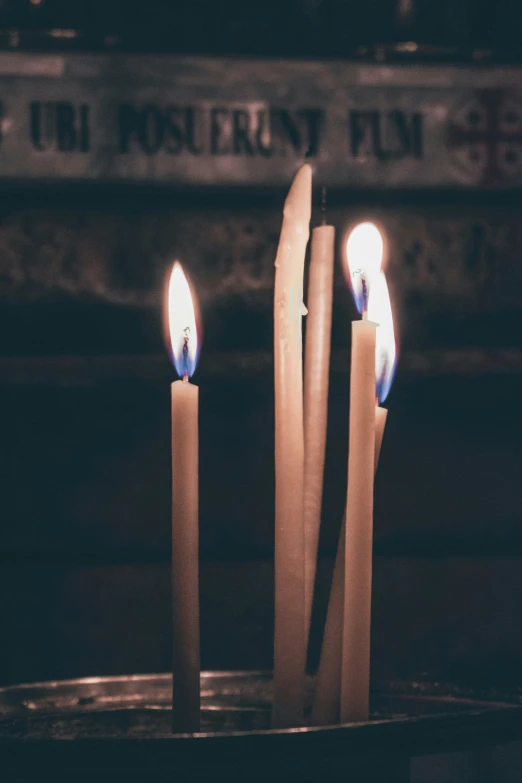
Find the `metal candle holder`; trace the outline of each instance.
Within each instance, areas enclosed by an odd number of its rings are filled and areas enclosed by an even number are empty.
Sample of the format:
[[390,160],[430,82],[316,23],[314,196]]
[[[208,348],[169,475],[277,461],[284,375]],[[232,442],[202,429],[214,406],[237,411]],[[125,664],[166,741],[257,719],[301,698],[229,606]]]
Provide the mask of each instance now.
[[115,783],[126,781],[183,783],[212,780],[243,781],[278,781],[308,783],[340,779],[355,783],[408,783],[410,758],[417,755],[485,747],[522,738],[522,695],[475,691],[418,682],[392,683],[372,693],[372,719],[365,723],[280,730],[270,730],[272,679],[268,672],[204,672],[201,678],[202,732],[196,735],[171,735],[171,678],[168,674],[91,678],[12,686],[0,690],[0,766],[2,783],[51,781],[58,783]]

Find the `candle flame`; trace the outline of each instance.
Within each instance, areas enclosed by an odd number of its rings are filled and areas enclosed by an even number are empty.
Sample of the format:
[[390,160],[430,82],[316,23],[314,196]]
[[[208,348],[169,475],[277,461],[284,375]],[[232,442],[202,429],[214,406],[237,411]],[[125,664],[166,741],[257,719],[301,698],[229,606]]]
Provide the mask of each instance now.
[[350,275],[350,281],[356,306],[359,312],[363,313],[367,310],[369,294],[373,283],[381,268],[384,249],[383,237],[376,225],[370,222],[365,222],[357,225],[349,234],[346,245],[347,258]]
[[396,365],[397,351],[394,329],[393,317],[388,287],[385,274],[381,271],[374,281],[369,295],[367,315],[369,320],[377,324],[376,337],[376,394],[379,402],[383,403],[389,392],[392,383]]
[[191,377],[196,368],[199,351],[199,343],[193,298],[189,284],[180,263],[176,261],[173,267],[168,288],[168,314],[170,338],[173,359],[176,370],[180,377],[185,378]]

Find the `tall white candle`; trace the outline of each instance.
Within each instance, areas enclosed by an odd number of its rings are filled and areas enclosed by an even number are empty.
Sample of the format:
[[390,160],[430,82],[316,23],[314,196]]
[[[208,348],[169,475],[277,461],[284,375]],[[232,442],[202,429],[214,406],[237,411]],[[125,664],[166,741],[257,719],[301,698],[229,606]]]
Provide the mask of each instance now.
[[367,720],[369,710],[370,641],[373,526],[373,493],[375,456],[376,340],[376,324],[366,320],[372,288],[380,273],[384,247],[382,235],[373,223],[361,223],[353,229],[347,240],[347,258],[355,302],[364,319],[352,323],[352,340],[350,390],[350,417],[347,500],[346,509],[344,593],[341,676],[340,718],[342,722]]
[[198,387],[181,379],[171,385],[172,417],[172,596],[173,618],[173,732],[194,732],[200,729],[200,655],[199,630],[198,531]]
[[[330,724],[339,721],[339,695],[340,691],[344,604],[345,520],[343,520],[333,577],[317,680],[312,718],[316,724]],[[384,272],[372,275],[372,285],[366,303],[367,317],[377,323],[375,355],[376,393],[377,400],[381,403],[385,400],[390,388],[396,364],[396,348],[393,318],[389,294]],[[377,469],[387,415],[386,408],[377,406],[375,410],[375,454],[374,469]]]
[[305,617],[306,639],[308,641],[312,610],[321,515],[327,424],[333,286],[335,228],[329,225],[315,227],[312,234],[307,306],[304,385],[304,430],[305,436],[304,502],[305,550]]
[[172,437],[172,589],[173,633],[173,709],[172,724],[174,732],[198,732],[200,727],[200,663],[199,618],[198,539],[198,388],[188,381],[197,361],[198,337],[190,289],[180,265],[175,263],[169,285],[169,322],[173,356],[177,371],[183,378],[171,385]]
[[[339,722],[341,678],[341,666],[343,631],[344,593],[345,527],[345,517],[343,517],[333,574],[317,678],[312,714],[313,725],[330,725]],[[387,409],[377,406],[375,410],[375,471],[377,470],[387,414]]]
[[350,421],[346,517],[344,593],[340,721],[345,722],[367,720],[369,709],[370,639],[372,570],[374,466],[375,460],[375,359],[376,325],[367,320],[352,322],[351,378],[350,383]]
[[309,234],[312,171],[306,163],[297,173],[285,202],[283,222],[276,260],[274,311],[275,429],[275,613],[273,726],[288,727],[299,725],[303,718],[304,686],[306,658],[303,498],[304,460],[302,332],[304,260]]

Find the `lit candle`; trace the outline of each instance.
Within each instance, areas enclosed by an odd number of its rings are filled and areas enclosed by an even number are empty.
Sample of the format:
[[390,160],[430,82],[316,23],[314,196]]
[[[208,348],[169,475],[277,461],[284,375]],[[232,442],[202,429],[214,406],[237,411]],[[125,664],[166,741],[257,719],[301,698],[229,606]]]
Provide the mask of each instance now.
[[363,223],[356,227],[349,236],[347,244],[347,255],[355,301],[364,319],[352,323],[351,373],[350,378],[350,416],[347,495],[345,531],[343,632],[341,665],[340,722],[368,720],[369,705],[370,641],[372,566],[374,467],[375,463],[376,324],[366,320],[369,298],[373,282],[378,276],[382,261],[383,249],[382,235],[372,223]]
[[199,619],[198,540],[198,387],[188,381],[196,367],[198,351],[198,335],[191,291],[180,264],[175,262],[171,275],[168,294],[169,329],[174,363],[181,380],[174,382],[171,387],[172,431],[172,596],[173,618],[173,716],[172,723],[174,732],[198,732],[200,727],[200,664]]
[[[343,519],[333,576],[316,685],[312,717],[314,723],[320,725],[332,724],[339,721],[339,717],[343,628],[344,595],[345,523]],[[384,402],[390,390],[396,365],[396,342],[392,310],[385,274],[381,271],[373,280],[367,305],[368,318],[377,323],[375,359],[376,385],[376,395],[378,403]],[[374,471],[377,470],[388,410],[378,405],[375,409],[375,450]]]
[[304,503],[305,551],[305,618],[306,638],[308,642],[312,610],[322,503],[327,421],[331,334],[335,228],[329,224],[315,227],[312,233],[307,305],[308,309],[306,332],[304,386],[304,430],[305,436]]
[[[312,714],[312,725],[331,725],[339,722],[340,716],[341,661],[342,653],[344,597],[345,521],[343,517],[333,574],[320,658],[316,681],[316,686]],[[375,410],[375,471],[377,468],[387,415],[387,409],[377,406]]]
[[347,498],[345,532],[345,576],[341,686],[341,703],[340,716],[341,722],[362,721],[368,719],[369,688],[370,622],[372,566],[373,498],[373,477],[375,454],[375,353],[376,325],[364,320],[352,324],[351,376],[350,387],[350,417]]
[[299,725],[303,718],[304,686],[306,658],[303,500],[304,460],[303,388],[302,345],[303,285],[304,260],[309,234],[312,171],[307,163],[298,171],[285,202],[283,222],[275,265],[276,269],[274,307],[275,432],[275,606],[273,726],[288,727]]

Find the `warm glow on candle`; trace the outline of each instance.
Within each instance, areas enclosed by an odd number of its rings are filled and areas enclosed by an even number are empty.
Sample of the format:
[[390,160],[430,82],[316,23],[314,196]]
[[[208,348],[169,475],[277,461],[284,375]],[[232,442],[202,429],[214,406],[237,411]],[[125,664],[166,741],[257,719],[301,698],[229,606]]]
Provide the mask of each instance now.
[[389,392],[395,371],[397,350],[394,329],[392,310],[385,273],[381,272],[374,280],[369,293],[367,319],[377,324],[376,337],[376,352],[375,356],[376,366],[376,392],[379,402],[383,403]]
[[366,310],[369,292],[373,282],[380,270],[383,258],[384,244],[382,234],[374,223],[365,222],[357,225],[349,234],[346,245],[347,261],[350,274],[350,281],[356,306],[360,313]]
[[173,360],[177,372],[181,378],[191,377],[196,368],[199,351],[199,344],[193,297],[189,284],[180,263],[176,261],[171,274],[168,291],[168,312],[170,337]]

